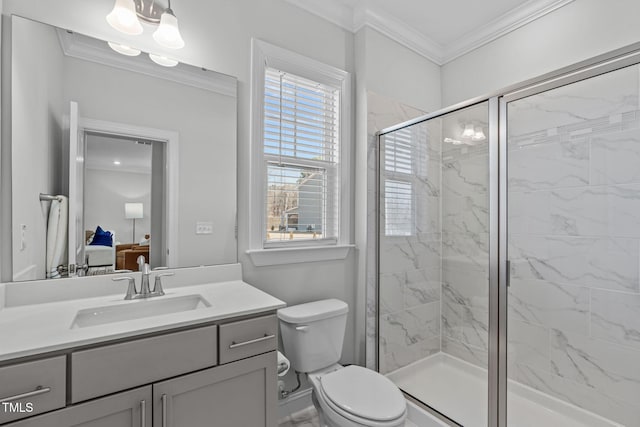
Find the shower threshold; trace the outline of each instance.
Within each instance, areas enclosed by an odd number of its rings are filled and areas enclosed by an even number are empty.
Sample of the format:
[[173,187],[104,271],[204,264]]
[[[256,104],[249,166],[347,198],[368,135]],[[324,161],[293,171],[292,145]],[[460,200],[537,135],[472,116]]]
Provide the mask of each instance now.
[[[436,353],[386,375],[402,390],[465,427],[487,427],[487,371],[481,368],[445,353]],[[508,427],[528,427],[551,426],[574,427],[618,427],[623,426],[517,382],[509,380],[508,389]]]

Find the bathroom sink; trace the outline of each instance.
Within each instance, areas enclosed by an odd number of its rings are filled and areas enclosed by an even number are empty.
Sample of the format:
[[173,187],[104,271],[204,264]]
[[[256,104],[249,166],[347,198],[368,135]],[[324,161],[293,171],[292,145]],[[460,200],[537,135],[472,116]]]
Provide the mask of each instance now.
[[89,308],[78,311],[71,325],[71,329],[95,326],[116,322],[131,320],[154,316],[195,310],[210,307],[210,303],[204,299],[201,295],[196,294],[170,298],[164,297],[156,297],[123,304]]

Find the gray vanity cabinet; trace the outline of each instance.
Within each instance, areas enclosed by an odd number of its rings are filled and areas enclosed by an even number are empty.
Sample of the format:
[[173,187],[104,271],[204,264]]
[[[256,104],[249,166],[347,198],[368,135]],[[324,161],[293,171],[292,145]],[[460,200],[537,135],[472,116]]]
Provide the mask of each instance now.
[[158,383],[153,384],[153,427],[274,427],[277,423],[277,397],[275,392],[276,386],[276,352],[272,351],[267,353]]
[[[19,414],[12,418],[0,418],[3,427],[275,427],[277,423],[277,317],[270,314],[196,327],[82,349],[72,349],[64,355],[38,361],[0,367],[0,387],[0,397],[9,396],[18,402],[25,390],[35,403],[34,413]],[[19,421],[3,424],[18,418],[27,417]],[[16,387],[8,386],[9,382],[16,383]]]
[[46,414],[30,418],[10,424],[6,427],[73,427],[77,426],[88,427],[151,427],[152,407],[152,386],[146,386],[87,402],[82,404],[71,406]]

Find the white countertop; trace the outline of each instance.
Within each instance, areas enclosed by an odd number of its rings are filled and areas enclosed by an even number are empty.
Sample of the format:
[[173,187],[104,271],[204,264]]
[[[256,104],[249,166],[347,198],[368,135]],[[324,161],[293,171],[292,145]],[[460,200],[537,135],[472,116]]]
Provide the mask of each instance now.
[[[123,300],[124,292],[112,295],[68,300],[30,305],[21,305],[6,307],[0,310],[0,361],[2,361],[122,338],[187,326],[228,318],[271,311],[286,306],[284,302],[240,280],[185,286],[165,289],[165,296],[127,301]],[[128,304],[134,311],[137,304],[152,304],[157,300],[199,294],[212,306],[188,311],[146,317],[81,328],[71,328],[75,317],[79,310],[115,305]]]

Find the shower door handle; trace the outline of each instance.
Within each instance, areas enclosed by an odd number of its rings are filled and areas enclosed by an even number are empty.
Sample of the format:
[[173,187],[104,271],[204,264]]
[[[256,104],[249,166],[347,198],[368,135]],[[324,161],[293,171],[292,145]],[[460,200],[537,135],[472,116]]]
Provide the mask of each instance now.
[[506,284],[507,288],[511,286],[511,264],[510,260],[506,260]]

